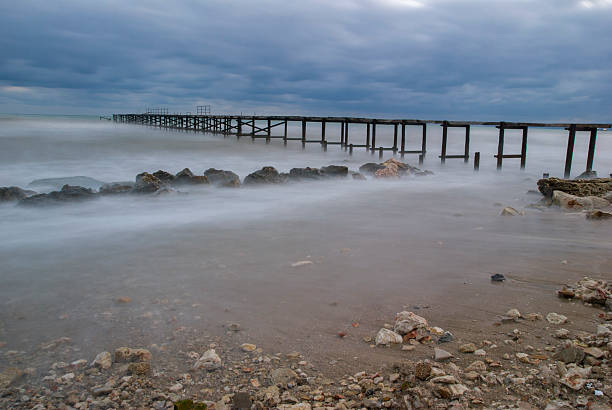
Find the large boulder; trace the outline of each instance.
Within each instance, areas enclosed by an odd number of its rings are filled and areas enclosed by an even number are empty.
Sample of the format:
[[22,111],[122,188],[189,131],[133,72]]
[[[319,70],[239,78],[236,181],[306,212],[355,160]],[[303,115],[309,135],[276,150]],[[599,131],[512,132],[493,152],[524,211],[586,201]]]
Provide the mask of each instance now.
[[24,190],[18,187],[12,186],[10,187],[0,187],[0,202],[17,201],[37,193],[33,191]]
[[77,186],[64,185],[60,191],[55,191],[45,194],[39,194],[24,198],[19,201],[19,205],[31,206],[53,205],[68,202],[77,202],[95,198],[96,194],[91,189]]
[[146,172],[137,175],[135,184],[132,192],[137,193],[143,193],[143,194],[156,192],[157,190],[161,188],[163,184],[158,178],[151,174]]
[[52,178],[38,179],[31,182],[28,187],[34,188],[40,191],[56,191],[61,189],[64,185],[77,186],[98,190],[105,182],[86,176],[72,176],[70,177],[64,177]]
[[223,187],[240,187],[240,179],[238,175],[231,171],[222,170],[218,170],[214,168],[208,168],[204,173],[208,180],[212,185]]
[[193,174],[189,168],[186,168],[176,174],[173,183],[175,185],[189,185],[208,184],[209,182],[207,176],[198,176]]
[[323,179],[324,175],[320,170],[316,168],[307,167],[305,168],[294,168],[290,170],[289,175],[289,179],[300,180],[306,179],[315,180]]
[[332,165],[328,165],[330,166],[323,167],[321,168],[321,172],[327,177],[344,177],[348,176],[348,167],[344,166]]
[[571,180],[569,179],[562,179],[551,177],[553,178],[548,178],[540,179],[537,183],[539,191],[547,197],[552,197],[554,191],[559,191],[580,197],[593,196],[604,197],[607,193],[612,192],[612,178],[580,179]]
[[573,209],[580,210],[585,209],[587,210],[604,208],[610,205],[608,201],[602,198],[595,196],[587,196],[583,197],[569,194],[562,191],[554,191],[552,197],[552,204],[560,207],[564,209]]
[[130,193],[134,189],[135,183],[127,181],[125,182],[117,182],[105,184],[100,187],[99,193],[102,195],[113,195]]
[[282,176],[275,168],[270,166],[266,166],[261,169],[250,174],[246,176],[243,183],[246,185],[263,184],[277,184],[286,182],[286,177]]

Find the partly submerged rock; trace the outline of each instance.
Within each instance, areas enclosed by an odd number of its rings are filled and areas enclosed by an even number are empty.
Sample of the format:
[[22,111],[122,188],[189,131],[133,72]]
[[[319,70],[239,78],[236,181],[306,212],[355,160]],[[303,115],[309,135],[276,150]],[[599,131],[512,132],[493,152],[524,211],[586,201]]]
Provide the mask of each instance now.
[[130,193],[134,189],[135,183],[128,181],[123,182],[116,182],[105,184],[100,187],[99,193],[102,195],[113,195]]
[[246,176],[243,183],[246,185],[261,184],[277,184],[286,182],[286,178],[282,177],[275,168],[270,166],[266,166],[261,169],[250,174]]
[[32,195],[37,193],[33,191],[25,190],[15,186],[9,187],[0,187],[0,202],[18,201]]
[[290,170],[289,174],[289,178],[295,180],[302,180],[306,179],[311,180],[318,180],[323,178],[324,176],[320,169],[316,168],[307,167],[303,168],[294,168]]
[[217,354],[214,349],[210,349],[203,354],[196,362],[193,367],[194,370],[204,369],[209,371],[213,371],[222,367],[222,362],[220,358]]
[[231,171],[222,170],[218,170],[214,168],[208,168],[204,173],[204,174],[212,185],[223,187],[240,187],[240,179],[238,175]]
[[151,174],[154,176],[164,183],[172,183],[175,179],[176,177],[170,173],[162,170],[159,170]]
[[323,167],[321,168],[321,172],[327,177],[344,177],[348,176],[348,167],[344,166],[332,165],[328,165],[330,166]]
[[362,174],[367,174],[372,175],[377,172],[377,171],[385,168],[385,166],[380,164],[374,163],[366,163],[359,168],[359,172]]
[[589,219],[597,220],[606,219],[612,219],[612,213],[600,211],[601,210],[596,210],[588,212],[587,211],[586,218]]
[[63,177],[39,179],[33,181],[27,186],[42,191],[48,190],[51,191],[60,189],[65,185],[78,186],[95,190],[98,190],[105,182],[86,176],[72,176],[70,177]]
[[95,198],[96,194],[90,189],[78,186],[64,185],[60,191],[55,191],[45,194],[39,194],[27,197],[19,201],[19,205],[30,206],[35,206],[54,205],[69,202],[77,202]]
[[156,191],[162,187],[163,183],[158,178],[151,174],[146,172],[137,175],[135,184],[132,192],[137,193],[152,193]]
[[500,215],[505,216],[518,216],[523,214],[515,209],[515,208],[507,206],[502,211]]
[[577,179],[573,180],[556,178],[548,178],[540,179],[537,183],[539,191],[547,197],[551,197],[554,191],[561,191],[573,195],[581,197],[590,196],[597,196],[601,197],[612,190],[612,178],[584,179]]
[[595,196],[586,196],[582,197],[566,193],[566,192],[555,190],[552,195],[552,203],[564,209],[593,209],[604,208],[610,205],[608,201],[602,198]]
[[177,185],[187,185],[208,184],[209,182],[207,176],[198,176],[193,174],[189,168],[185,168],[176,174],[172,184]]

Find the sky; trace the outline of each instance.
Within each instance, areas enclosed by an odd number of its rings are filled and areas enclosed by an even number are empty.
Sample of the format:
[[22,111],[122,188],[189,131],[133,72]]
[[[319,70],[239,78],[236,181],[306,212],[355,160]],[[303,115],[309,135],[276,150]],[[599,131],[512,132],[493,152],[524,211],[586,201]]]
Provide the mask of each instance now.
[[612,102],[612,0],[259,0],[95,0],[39,0],[0,1],[0,113],[91,114],[143,112],[149,107],[167,107],[170,112],[194,112],[197,105],[211,104],[213,113],[292,115],[334,115],[456,120],[553,121],[610,122]]

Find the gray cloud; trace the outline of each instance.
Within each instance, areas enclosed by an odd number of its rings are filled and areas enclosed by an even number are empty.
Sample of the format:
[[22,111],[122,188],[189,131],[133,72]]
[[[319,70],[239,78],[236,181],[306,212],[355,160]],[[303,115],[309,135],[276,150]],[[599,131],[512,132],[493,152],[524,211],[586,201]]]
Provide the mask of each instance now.
[[94,3],[68,0],[49,2],[24,0],[0,5],[0,111],[78,112],[85,113],[140,111],[149,106],[168,106],[171,111],[193,111],[196,104],[211,103],[216,111],[303,114],[372,115],[414,118],[482,119],[607,120],[612,100],[612,30],[607,22],[612,15],[612,1],[529,0],[471,1],[431,0],[359,0],[286,2],[281,0],[247,1],[196,0],[131,2],[103,0]]

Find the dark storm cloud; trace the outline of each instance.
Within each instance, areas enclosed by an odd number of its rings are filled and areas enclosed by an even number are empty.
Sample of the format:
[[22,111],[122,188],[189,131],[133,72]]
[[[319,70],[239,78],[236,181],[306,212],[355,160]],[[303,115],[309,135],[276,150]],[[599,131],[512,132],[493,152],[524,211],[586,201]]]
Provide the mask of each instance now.
[[276,0],[258,1],[173,1],[122,2],[118,1],[25,1],[0,4],[0,108],[4,111],[85,112],[140,111],[149,106],[167,106],[173,111],[193,111],[196,104],[211,103],[217,112],[302,113],[491,119],[607,120],[612,100],[612,30],[608,22],[612,14],[612,0],[571,1],[567,0],[460,1],[442,0],[356,0],[288,2]]

